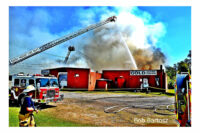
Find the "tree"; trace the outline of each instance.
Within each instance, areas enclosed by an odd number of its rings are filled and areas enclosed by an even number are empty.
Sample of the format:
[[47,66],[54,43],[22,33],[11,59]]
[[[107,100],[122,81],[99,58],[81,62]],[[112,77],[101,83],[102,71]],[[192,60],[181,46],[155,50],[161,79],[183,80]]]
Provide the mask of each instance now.
[[189,68],[189,64],[188,63],[184,61],[180,61],[178,64],[178,73],[184,72],[188,72]]
[[190,72],[191,74],[191,50],[189,50],[189,52],[187,56],[184,60],[185,61],[181,61],[177,63],[178,69],[178,71],[179,73],[184,72]]
[[189,50],[189,54],[186,56],[191,59],[191,50]]
[[189,52],[187,56],[184,60],[177,63],[172,66],[174,67],[170,66],[166,66],[165,69],[166,67],[166,72],[168,76],[168,88],[174,88],[174,86],[176,78],[176,73],[187,72],[189,71],[191,74],[191,50],[189,50]]
[[168,76],[167,78],[168,84],[168,88],[170,89],[174,89],[174,87],[176,76],[176,64],[174,64],[174,67],[168,66],[164,67],[166,68],[166,72]]
[[175,75],[176,77],[176,68],[169,66],[164,67],[166,68],[166,72],[167,74],[170,78],[171,80]]
[[191,58],[192,54],[191,56],[191,50],[190,50],[188,55],[187,56],[187,62],[189,66],[189,70],[191,74]]

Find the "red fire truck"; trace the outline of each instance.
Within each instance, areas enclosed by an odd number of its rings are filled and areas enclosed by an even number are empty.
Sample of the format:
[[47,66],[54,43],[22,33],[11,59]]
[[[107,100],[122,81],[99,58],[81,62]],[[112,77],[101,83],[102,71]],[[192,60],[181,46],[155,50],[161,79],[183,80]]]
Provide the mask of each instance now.
[[16,74],[18,75],[13,75],[9,77],[9,102],[12,103],[14,102],[15,103],[21,104],[22,101],[21,101],[24,96],[25,96],[25,92],[24,94],[23,91],[28,85],[33,85],[36,89],[36,90],[33,95],[33,101],[37,103],[43,103],[56,102],[63,99],[63,95],[59,95],[59,88],[57,78],[53,76],[48,76],[48,77],[37,74],[36,75],[32,75]]

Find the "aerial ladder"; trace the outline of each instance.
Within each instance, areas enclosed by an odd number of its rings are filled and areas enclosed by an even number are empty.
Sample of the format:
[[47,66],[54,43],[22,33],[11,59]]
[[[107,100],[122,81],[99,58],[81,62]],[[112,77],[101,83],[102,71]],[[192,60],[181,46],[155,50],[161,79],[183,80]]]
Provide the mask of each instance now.
[[110,17],[105,20],[99,22],[95,24],[89,26],[83,29],[81,29],[71,34],[69,34],[67,35],[52,41],[47,43],[43,45],[38,48],[32,50],[18,57],[16,57],[12,59],[9,60],[9,65],[14,65],[27,59],[31,57],[44,51],[53,47],[69,40],[76,37],[89,31],[104,25],[111,22],[115,22],[117,18],[116,16],[111,16],[113,17]]

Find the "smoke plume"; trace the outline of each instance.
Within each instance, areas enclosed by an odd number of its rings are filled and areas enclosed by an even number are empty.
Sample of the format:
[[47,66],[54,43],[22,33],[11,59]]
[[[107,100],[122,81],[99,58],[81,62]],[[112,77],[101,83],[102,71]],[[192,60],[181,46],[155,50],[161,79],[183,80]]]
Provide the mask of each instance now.
[[83,54],[87,55],[86,62],[88,66],[92,69],[96,71],[100,71],[104,69],[136,69],[131,65],[131,61],[125,48],[122,43],[123,43],[122,39],[124,39],[130,50],[135,61],[137,65],[138,69],[158,69],[160,65],[164,65],[166,58],[164,54],[160,49],[155,46],[159,40],[165,33],[165,28],[163,24],[159,22],[157,23],[150,24],[144,21],[144,18],[139,17],[126,11],[122,11],[117,17],[118,17],[117,23],[113,24],[111,23],[104,26],[95,30],[92,35],[88,37],[83,46]]

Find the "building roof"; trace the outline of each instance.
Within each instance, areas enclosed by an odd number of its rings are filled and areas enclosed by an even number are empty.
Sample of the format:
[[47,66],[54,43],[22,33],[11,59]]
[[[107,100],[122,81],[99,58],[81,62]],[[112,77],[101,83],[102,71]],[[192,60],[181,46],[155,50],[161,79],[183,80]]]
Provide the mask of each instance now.
[[71,67],[56,67],[54,68],[50,68],[44,69],[42,70],[47,70],[60,69],[85,69],[90,70],[90,68],[83,68]]

